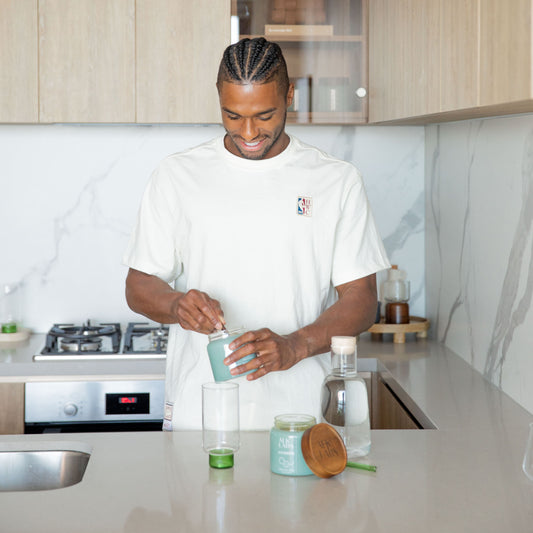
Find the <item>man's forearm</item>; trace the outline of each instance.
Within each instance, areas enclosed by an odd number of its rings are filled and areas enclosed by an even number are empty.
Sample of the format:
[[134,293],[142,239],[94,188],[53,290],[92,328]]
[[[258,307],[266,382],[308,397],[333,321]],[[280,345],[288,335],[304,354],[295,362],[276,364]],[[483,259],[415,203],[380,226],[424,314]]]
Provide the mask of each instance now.
[[337,287],[339,295],[338,301],[322,313],[315,322],[289,335],[289,339],[294,345],[298,355],[298,360],[329,351],[332,336],[354,336],[367,330],[375,320],[377,305],[376,275],[372,275]]
[[173,290],[169,285],[159,278],[130,268],[126,281],[126,297],[128,304],[132,310],[160,323],[167,324],[179,323],[184,329],[191,330],[199,333],[208,334],[217,329],[222,329],[224,322],[223,313],[219,302],[200,290],[191,289],[185,293]]
[[156,322],[167,324],[178,322],[175,309],[177,301],[182,294],[174,290],[166,283],[162,280],[154,276],[132,269],[130,269],[126,281],[126,299],[129,306],[132,310]]

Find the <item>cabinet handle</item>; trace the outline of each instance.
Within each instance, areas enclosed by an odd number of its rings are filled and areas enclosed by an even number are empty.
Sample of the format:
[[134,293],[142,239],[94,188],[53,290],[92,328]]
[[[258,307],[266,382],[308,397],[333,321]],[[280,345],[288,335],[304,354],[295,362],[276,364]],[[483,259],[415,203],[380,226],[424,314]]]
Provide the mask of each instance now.
[[230,39],[231,43],[229,44],[234,44],[238,42],[239,41],[240,33],[240,28],[239,17],[235,15],[233,15],[230,19]]
[[364,87],[360,87],[355,91],[356,95],[360,98],[364,98],[367,94],[367,92],[365,88]]

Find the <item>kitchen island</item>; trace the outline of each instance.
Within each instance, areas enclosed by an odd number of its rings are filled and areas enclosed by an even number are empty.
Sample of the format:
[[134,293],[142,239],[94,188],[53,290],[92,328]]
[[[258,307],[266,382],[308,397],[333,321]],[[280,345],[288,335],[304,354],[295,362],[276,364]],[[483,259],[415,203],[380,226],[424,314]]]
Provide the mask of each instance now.
[[427,340],[409,341],[400,346],[391,342],[374,342],[363,338],[359,345],[360,357],[377,357],[438,429],[418,430],[372,430],[372,451],[365,461],[379,466],[377,473],[348,469],[332,479],[283,477],[269,472],[269,432],[243,432],[233,469],[217,471],[209,468],[207,456],[201,447],[201,432],[34,435],[1,436],[0,443],[56,441],[79,441],[93,448],[83,480],[74,486],[49,491],[0,493],[1,531],[12,533],[38,531],[42,533],[119,533],[307,531],[426,532],[533,532],[533,483],[522,473],[521,466],[531,415],[477,373],[459,357],[437,343]]

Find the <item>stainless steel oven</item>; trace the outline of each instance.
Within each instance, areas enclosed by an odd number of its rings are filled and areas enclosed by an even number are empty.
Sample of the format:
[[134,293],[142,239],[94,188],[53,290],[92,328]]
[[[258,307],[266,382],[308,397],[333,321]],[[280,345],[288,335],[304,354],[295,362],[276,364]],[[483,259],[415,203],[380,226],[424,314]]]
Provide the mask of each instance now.
[[164,412],[164,380],[148,380],[106,381],[89,381],[30,382],[25,384],[25,433],[117,431],[162,431]]

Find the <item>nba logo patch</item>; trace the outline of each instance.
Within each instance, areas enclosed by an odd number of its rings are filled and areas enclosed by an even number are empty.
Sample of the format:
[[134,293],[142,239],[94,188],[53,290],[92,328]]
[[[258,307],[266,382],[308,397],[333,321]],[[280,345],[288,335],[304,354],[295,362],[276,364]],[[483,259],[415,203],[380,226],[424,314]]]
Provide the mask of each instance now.
[[312,214],[312,199],[311,197],[307,197],[299,196],[297,202],[297,213],[298,215],[309,216],[309,218]]

